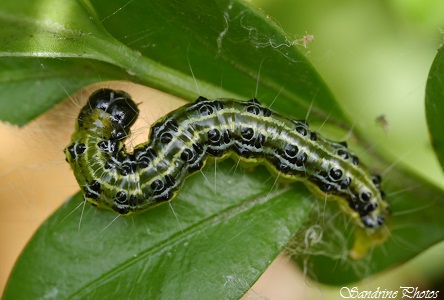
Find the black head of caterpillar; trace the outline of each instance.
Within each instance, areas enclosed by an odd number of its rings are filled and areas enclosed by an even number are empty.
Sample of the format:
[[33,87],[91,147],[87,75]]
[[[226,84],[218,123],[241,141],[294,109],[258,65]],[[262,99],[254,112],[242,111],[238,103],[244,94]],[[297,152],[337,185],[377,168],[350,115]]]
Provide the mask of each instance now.
[[312,192],[322,199],[327,195],[339,202],[342,209],[351,216],[358,229],[358,235],[353,249],[355,258],[363,255],[368,248],[385,240],[388,235],[386,223],[389,216],[389,208],[381,188],[381,178],[370,173],[344,143],[332,142],[311,131],[306,122],[294,120],[262,106],[257,100],[241,101],[230,99],[219,99],[211,100],[201,97],[195,102],[181,107],[160,119],[152,126],[148,142],[136,146],[133,153],[128,153],[123,143],[139,113],[137,106],[125,92],[106,89],[100,89],[91,95],[88,102],[79,114],[77,125],[70,144],[65,150],[67,160],[73,169],[77,180],[83,190],[86,200],[98,206],[113,210],[123,215],[142,212],[166,201],[172,200],[187,177],[202,168],[208,156],[218,157],[232,155],[248,162],[266,164],[272,172],[288,181],[303,181]]
[[101,134],[100,129],[100,124],[95,122],[104,120],[104,129],[112,129],[110,139],[117,140],[122,140],[129,136],[130,128],[136,120],[139,114],[139,109],[128,94],[122,91],[115,91],[107,89],[101,89],[94,92],[94,94],[90,96],[88,103],[82,109],[78,117],[77,125],[79,130],[83,130],[87,131],[91,134]]

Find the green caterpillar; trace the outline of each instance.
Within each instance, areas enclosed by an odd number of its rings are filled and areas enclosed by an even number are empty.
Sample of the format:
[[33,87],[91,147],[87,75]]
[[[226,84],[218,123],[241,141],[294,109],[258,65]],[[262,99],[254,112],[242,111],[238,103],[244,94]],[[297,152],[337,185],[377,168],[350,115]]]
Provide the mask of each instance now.
[[124,141],[130,134],[130,128],[138,117],[139,109],[127,93],[108,89],[99,89],[91,95],[88,102],[80,112],[70,145],[65,149],[66,160],[71,166],[87,201],[97,206],[113,210],[122,215],[142,212],[174,198],[187,177],[203,167],[208,157],[225,157],[230,155],[252,164],[264,163],[274,174],[287,181],[302,181],[316,196],[323,198],[327,195],[339,202],[340,206],[352,219],[357,226],[358,233],[353,251],[355,257],[362,256],[368,248],[385,240],[388,235],[387,222],[389,215],[389,207],[381,187],[381,177],[371,174],[359,161],[358,157],[349,150],[345,142],[339,143],[330,141],[310,130],[306,122],[294,120],[262,106],[256,99],[241,101],[230,99],[209,100],[200,96],[194,103],[185,105],[163,117],[152,126],[149,141],[136,146],[132,154],[126,151]]

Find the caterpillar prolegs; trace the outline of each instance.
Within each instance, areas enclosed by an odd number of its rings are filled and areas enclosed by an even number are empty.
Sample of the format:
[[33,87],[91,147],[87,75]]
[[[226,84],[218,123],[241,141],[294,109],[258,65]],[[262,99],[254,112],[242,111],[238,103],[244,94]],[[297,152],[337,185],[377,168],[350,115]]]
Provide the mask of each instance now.
[[362,256],[368,248],[385,240],[388,235],[387,222],[389,215],[389,206],[381,187],[381,177],[371,174],[359,161],[358,157],[349,150],[345,142],[339,143],[331,141],[310,130],[306,122],[292,119],[262,106],[256,99],[241,101],[230,99],[208,99],[200,97],[193,103],[185,105],[161,118],[152,126],[148,142],[137,145],[131,154],[126,151],[124,141],[130,134],[130,128],[139,115],[138,107],[127,93],[108,89],[99,89],[93,93],[81,111],[69,146],[65,149],[66,159],[71,166],[87,201],[97,206],[113,210],[122,215],[143,212],[157,205],[173,199],[188,176],[202,168],[208,157],[224,157],[233,155],[247,162],[265,164],[271,172],[288,181],[302,181],[317,196],[325,200],[326,195],[338,201],[342,210],[346,212],[357,226],[358,233],[352,253],[356,257]]

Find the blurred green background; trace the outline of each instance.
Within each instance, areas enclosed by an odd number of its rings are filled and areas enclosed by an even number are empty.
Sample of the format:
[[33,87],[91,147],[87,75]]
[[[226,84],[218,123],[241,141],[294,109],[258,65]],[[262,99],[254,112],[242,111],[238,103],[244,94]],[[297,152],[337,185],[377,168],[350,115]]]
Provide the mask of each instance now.
[[[377,146],[390,156],[387,158],[395,164],[404,164],[438,185],[443,186],[444,180],[441,169],[429,142],[424,109],[424,93],[429,70],[438,48],[442,44],[444,33],[444,0],[386,0],[382,1],[352,0],[333,1],[329,0],[297,1],[293,0],[253,0],[251,3],[275,20],[289,36],[294,37],[294,43],[302,44],[304,36],[313,35],[314,39],[305,49],[301,47],[332,91],[356,128],[368,134]],[[408,263],[375,278],[371,278],[361,284],[362,289],[373,289],[379,287],[389,289],[399,289],[399,286],[416,286],[422,289],[440,289],[444,297],[444,244],[441,243]],[[316,298],[339,298],[338,289],[327,288],[312,294]],[[384,116],[386,123],[376,122],[379,116]],[[418,213],[420,213],[420,201],[418,201]]]

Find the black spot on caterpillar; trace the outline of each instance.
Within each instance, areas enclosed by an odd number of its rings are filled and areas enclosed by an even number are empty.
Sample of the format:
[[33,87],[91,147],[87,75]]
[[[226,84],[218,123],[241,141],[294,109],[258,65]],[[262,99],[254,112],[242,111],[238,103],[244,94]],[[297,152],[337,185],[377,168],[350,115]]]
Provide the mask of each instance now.
[[71,166],[87,201],[97,206],[113,210],[122,215],[143,212],[157,205],[173,199],[188,176],[202,168],[209,156],[218,157],[234,156],[251,163],[264,163],[271,172],[288,181],[302,181],[317,197],[325,199],[326,195],[338,201],[343,211],[350,215],[357,227],[358,235],[352,252],[354,257],[361,257],[371,246],[381,243],[389,235],[386,223],[389,216],[389,207],[381,187],[381,177],[371,174],[359,160],[347,147],[345,142],[333,142],[310,130],[308,123],[289,118],[262,106],[256,99],[241,101],[230,99],[219,99],[209,100],[200,96],[194,103],[185,105],[161,118],[152,126],[148,142],[136,146],[131,154],[126,151],[124,141],[130,134],[130,128],[138,117],[139,109],[126,92],[101,89],[93,93],[79,114],[76,127],[69,146],[65,149],[66,159]]

